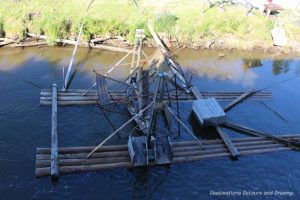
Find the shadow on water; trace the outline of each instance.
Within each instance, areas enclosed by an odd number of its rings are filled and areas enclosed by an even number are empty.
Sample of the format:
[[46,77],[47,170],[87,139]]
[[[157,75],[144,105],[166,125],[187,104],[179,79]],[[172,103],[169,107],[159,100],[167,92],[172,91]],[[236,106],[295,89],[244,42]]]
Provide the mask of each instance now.
[[[290,151],[252,156],[241,156],[239,160],[234,162],[228,158],[224,158],[174,165],[167,167],[155,167],[147,169],[129,170],[116,169],[99,172],[74,174],[62,176],[58,185],[53,186],[48,178],[34,179],[35,148],[40,147],[50,147],[50,107],[39,106],[39,96],[40,90],[22,81],[9,76],[0,74],[0,187],[1,199],[95,199],[101,196],[105,199],[211,199],[210,190],[239,190],[264,191],[277,189],[283,191],[291,191],[295,194],[291,199],[299,195],[300,159],[299,153]],[[274,134],[291,134],[300,132],[299,116],[300,112],[300,79],[293,79],[285,82],[281,81],[300,76],[300,62],[298,57],[284,59],[279,57],[275,59],[266,55],[259,55],[254,53],[236,52],[225,52],[226,56],[220,59],[219,52],[187,50],[178,55],[178,61],[183,67],[185,72],[194,74],[192,83],[202,91],[244,91],[249,88],[260,89],[276,83],[283,82],[269,89],[273,94],[273,99],[265,101],[244,101],[229,112],[227,116],[228,120]],[[73,48],[49,48],[5,49],[1,48],[0,53],[0,70],[26,80],[42,83],[49,86],[55,81],[61,88],[62,80],[62,67],[67,65]],[[110,134],[113,130],[103,113],[95,106],[72,106],[70,107],[59,107],[59,146],[79,146],[96,145]],[[72,80],[72,88],[88,88],[95,80],[93,68],[103,68],[113,65],[124,55],[120,53],[116,53],[94,50],[80,49],[78,53],[76,75]],[[217,133],[210,129],[201,129],[191,111],[191,102],[180,104],[180,116],[182,121],[202,139],[217,139]],[[128,120],[128,115],[113,113],[106,113],[116,128]],[[122,81],[130,72],[127,67],[120,67],[110,75]],[[127,143],[126,138],[113,137],[109,144]],[[190,136],[181,126],[181,140],[191,140]],[[232,137],[242,137],[237,133],[224,129]],[[170,129],[173,135],[177,135],[177,126]],[[228,101],[220,101],[221,106],[227,105]],[[286,196],[277,196],[276,199],[286,199]],[[117,88],[120,86],[110,83],[111,87]],[[125,131],[129,131],[134,125],[130,125]],[[131,62],[129,57],[125,62]],[[122,113],[126,109],[120,108]]]

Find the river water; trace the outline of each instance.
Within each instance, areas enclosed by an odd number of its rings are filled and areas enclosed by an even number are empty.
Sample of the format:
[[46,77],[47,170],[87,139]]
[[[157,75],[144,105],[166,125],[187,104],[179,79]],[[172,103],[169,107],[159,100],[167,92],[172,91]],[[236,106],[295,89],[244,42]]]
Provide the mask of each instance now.
[[[71,48],[43,48],[7,49],[1,48],[0,53],[0,191],[1,199],[228,199],[234,197],[238,199],[299,199],[300,169],[300,152],[286,151],[239,157],[239,161],[233,161],[228,158],[220,158],[180,164],[175,164],[168,167],[153,167],[146,169],[136,169],[132,170],[120,169],[74,174],[62,175],[58,184],[52,184],[49,177],[34,179],[35,155],[36,147],[50,147],[50,137],[51,107],[39,106],[39,97],[40,89],[27,82],[32,81],[47,89],[54,81],[61,87],[62,79],[62,66],[67,66],[72,50]],[[255,53],[225,52],[225,56],[220,56],[220,52],[185,50],[178,55],[177,60],[185,67],[184,71],[189,75],[193,73],[193,84],[199,87],[200,91],[243,91],[250,88],[260,89],[273,85],[268,90],[273,92],[272,100],[245,101],[233,109],[227,115],[229,120],[260,130],[270,132],[274,134],[293,134],[300,133],[299,117],[300,113],[300,62],[299,57],[295,56],[288,59],[283,59]],[[59,146],[79,146],[96,145],[109,135],[113,130],[107,122],[97,106],[77,106],[75,107],[59,107],[58,112]],[[70,88],[88,88],[94,81],[93,69],[107,67],[117,62],[124,54],[94,50],[80,49],[77,59],[77,71]],[[198,134],[193,121],[190,117],[191,109],[191,103],[182,103],[180,108],[181,116],[186,123]],[[128,115],[113,113],[109,115],[117,128],[128,119]],[[122,67],[111,75],[120,78],[125,77],[129,72],[128,68]],[[121,138],[115,137],[109,143],[114,144],[126,142],[126,137]],[[208,138],[214,138],[216,134],[212,132],[201,133],[201,137]],[[215,191],[232,192],[228,195],[216,196]],[[237,133],[226,130],[231,137],[242,137]],[[260,192],[273,192],[268,195],[259,195]],[[191,139],[187,135],[181,134],[183,139]],[[224,105],[229,102],[220,102]]]

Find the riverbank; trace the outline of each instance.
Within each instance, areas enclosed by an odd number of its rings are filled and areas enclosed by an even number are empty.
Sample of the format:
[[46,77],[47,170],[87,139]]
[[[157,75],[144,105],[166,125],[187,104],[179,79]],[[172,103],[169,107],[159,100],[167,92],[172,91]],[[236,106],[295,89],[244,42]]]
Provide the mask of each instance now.
[[[181,48],[188,47],[198,49],[224,49],[257,50],[273,53],[279,52],[286,54],[293,52],[300,52],[300,38],[296,36],[300,33],[299,16],[292,11],[285,10],[275,17],[268,19],[259,11],[254,9],[247,16],[248,8],[241,6],[216,6],[212,8],[203,0],[191,0],[175,1],[166,0],[158,2],[153,0],[147,0],[139,2],[144,14],[144,18],[140,17],[135,7],[131,1],[124,0],[106,1],[99,0],[94,2],[87,18],[82,39],[82,46],[98,45],[128,48],[133,44],[134,33],[136,28],[142,28],[146,30],[146,37],[145,44],[152,47],[154,43],[146,26],[146,18],[150,20],[153,24],[155,29],[169,48]],[[79,29],[81,16],[83,15],[87,2],[83,2],[79,0],[61,1],[39,0],[13,2],[9,0],[3,0],[0,10],[0,38],[7,38],[3,42],[10,43],[6,45],[18,46],[22,46],[22,42],[42,42],[37,45],[57,45],[74,43]],[[279,48],[274,46],[271,34],[271,30],[277,22],[282,23],[288,39],[288,44],[284,47]],[[33,35],[37,36],[42,35],[38,41]],[[11,8],[14,8],[14,13],[11,12]],[[21,45],[15,44],[16,42],[21,43]]]

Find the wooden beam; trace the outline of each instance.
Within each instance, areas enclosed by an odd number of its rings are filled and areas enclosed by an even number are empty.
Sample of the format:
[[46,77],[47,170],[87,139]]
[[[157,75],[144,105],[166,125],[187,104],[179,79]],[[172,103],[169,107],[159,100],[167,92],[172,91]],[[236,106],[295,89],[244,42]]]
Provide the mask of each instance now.
[[230,152],[233,159],[237,159],[237,158],[240,154],[235,146],[232,142],[230,138],[228,137],[226,133],[225,134],[220,126],[216,126],[216,129],[218,133],[222,139],[226,146]]
[[198,143],[201,147],[203,149],[205,149],[202,143],[193,133],[185,124],[181,121],[169,107],[165,102],[163,102],[167,111],[168,112],[172,115],[173,115],[174,118],[185,128],[188,132]]
[[[237,159],[237,157],[239,154],[238,150],[236,148],[233,144],[229,137],[227,136],[219,126],[215,126],[216,130],[224,143],[229,151],[233,159]],[[198,99],[203,99],[203,97],[199,91],[197,87],[192,87],[191,90],[192,94]]]
[[249,97],[256,92],[253,90],[249,90],[247,91],[237,98],[227,105],[224,109],[225,112],[229,111],[231,109],[236,105],[238,104],[245,99]]
[[296,150],[299,150],[300,148],[300,142],[287,139],[281,138],[271,134],[262,132],[260,131],[255,130],[245,126],[236,124],[231,122],[227,122],[224,126],[239,131],[244,132],[251,135],[256,136],[260,136],[269,138],[277,141],[287,145],[288,146],[292,147]]
[[59,173],[58,162],[59,164],[58,157],[58,145],[57,126],[57,86],[58,85],[54,84],[52,86],[52,115],[51,122],[52,120],[51,135],[51,177],[52,181],[58,181],[59,177]]

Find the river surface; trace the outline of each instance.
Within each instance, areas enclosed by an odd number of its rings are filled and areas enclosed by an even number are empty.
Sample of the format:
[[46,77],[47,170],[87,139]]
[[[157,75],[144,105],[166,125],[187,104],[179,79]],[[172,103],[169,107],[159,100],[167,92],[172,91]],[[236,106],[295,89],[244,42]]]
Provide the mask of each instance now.
[[[34,175],[35,163],[35,151],[37,147],[50,147],[51,108],[39,105],[40,89],[27,82],[31,81],[45,88],[49,88],[54,81],[61,87],[62,83],[62,67],[67,65],[72,53],[72,48],[44,48],[10,49],[1,48],[0,54],[0,199],[157,199],[228,199],[234,197],[238,199],[300,199],[300,152],[286,151],[246,156],[241,156],[238,161],[233,161],[229,158],[220,158],[180,164],[175,164],[168,167],[153,167],[146,169],[137,169],[131,170],[121,169],[62,175],[58,184],[52,184],[49,177],[35,179]],[[269,132],[273,134],[300,134],[300,57],[295,56],[288,59],[282,59],[253,53],[225,52],[225,57],[218,52],[205,52],[190,50],[185,50],[178,55],[177,60],[184,66],[184,70],[188,76],[193,73],[193,84],[199,87],[200,91],[243,91],[251,88],[260,89],[271,86],[268,90],[273,92],[273,98],[269,100],[246,101],[237,106],[228,113],[229,120],[260,130]],[[95,106],[74,106],[72,107],[59,107],[58,114],[59,146],[79,146],[96,145],[109,135],[113,130],[106,120],[99,108]],[[77,70],[76,75],[72,81],[71,88],[87,88],[94,83],[95,76],[92,70],[107,67],[116,63],[124,54],[94,50],[80,49],[76,62]],[[180,111],[182,119],[198,134],[191,116],[191,103],[181,103]],[[110,113],[109,117],[117,128],[128,119],[126,111],[119,113]],[[213,191],[251,192],[242,196],[219,196],[209,195]],[[121,79],[129,73],[129,68],[122,67],[110,75]],[[256,192],[278,191],[287,193],[257,196]],[[126,142],[126,137],[121,138],[115,137],[109,144],[115,144]],[[201,133],[201,138],[215,138],[216,134],[212,132]],[[231,137],[242,137],[237,133],[226,130]],[[187,135],[181,133],[183,139],[192,139]],[[229,102],[220,102],[224,105]]]

